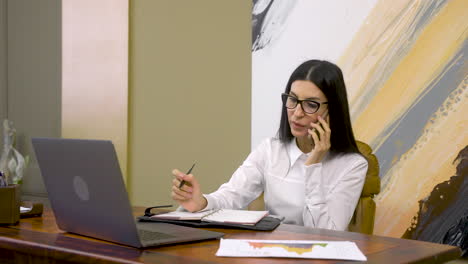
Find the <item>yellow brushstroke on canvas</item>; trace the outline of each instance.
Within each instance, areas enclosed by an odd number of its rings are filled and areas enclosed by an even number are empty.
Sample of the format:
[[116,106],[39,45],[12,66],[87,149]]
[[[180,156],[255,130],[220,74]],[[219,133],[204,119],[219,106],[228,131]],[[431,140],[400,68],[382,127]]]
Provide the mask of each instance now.
[[403,45],[397,41],[406,41],[401,39],[401,32],[408,28],[424,2],[409,0],[395,0],[393,1],[379,1],[366,19],[351,43],[338,61],[338,63],[343,71],[348,90],[348,95],[351,107],[352,116],[355,117],[356,105],[368,103],[362,101],[365,94],[371,94],[376,87],[368,84],[382,81],[383,73],[381,67],[390,59],[388,55],[392,52],[392,47]]
[[389,182],[376,199],[377,209],[374,234],[399,237],[403,234],[411,221],[412,217],[418,213],[418,201],[428,196],[433,189],[435,185],[449,179],[449,177],[455,175],[455,166],[453,162],[460,150],[464,148],[468,143],[467,133],[468,129],[468,120],[460,117],[468,113],[468,106],[466,102],[468,98],[467,79],[451,94],[451,99],[446,100],[443,104],[444,109],[438,111],[424,129],[423,135],[419,138],[414,147],[402,156],[399,162],[395,164],[389,172],[391,177]]
[[[347,50],[337,63],[342,67],[348,87],[356,137],[371,144],[376,148],[385,140],[389,133],[386,129],[388,125],[397,120],[416,100],[420,99],[428,84],[444,75],[445,67],[461,48],[468,35],[468,21],[465,14],[468,9],[468,0],[449,0],[436,15],[435,13],[405,55],[395,52],[399,47],[411,44],[407,39],[415,36],[405,36],[411,23],[421,8],[434,8],[427,6],[428,2],[407,0],[395,1],[379,1]],[[409,225],[413,216],[417,214],[419,200],[429,195],[435,185],[449,179],[455,172],[455,166],[452,162],[460,150],[468,144],[468,121],[465,116],[468,111],[466,84],[467,80],[465,75],[465,84],[460,84],[456,92],[452,92],[452,97],[443,104],[451,103],[451,107],[440,111],[426,126],[423,134],[409,151],[400,157],[393,157],[393,166],[384,177],[387,184],[376,198],[377,210],[374,233],[381,235],[400,237]],[[363,107],[362,112],[356,111],[356,107]],[[412,143],[398,141],[394,144]],[[461,70],[466,73],[466,69]]]
[[468,34],[468,21],[465,15],[468,8],[468,1],[462,0],[455,0],[449,2],[422,32],[407,56],[403,58],[386,83],[380,89],[368,105],[365,111],[360,114],[354,122],[356,137],[371,143],[375,147],[379,145],[388,135],[381,134],[390,123],[398,119],[422,93],[424,88],[432,81],[434,77],[440,74],[444,66],[461,47]]

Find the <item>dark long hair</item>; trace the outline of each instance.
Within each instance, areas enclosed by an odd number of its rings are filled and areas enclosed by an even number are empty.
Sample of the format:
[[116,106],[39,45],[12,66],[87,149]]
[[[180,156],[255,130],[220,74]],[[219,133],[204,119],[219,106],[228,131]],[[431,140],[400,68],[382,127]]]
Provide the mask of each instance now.
[[[324,94],[328,100],[328,108],[329,124],[331,131],[331,142],[330,153],[334,154],[346,152],[347,153],[351,152],[360,153],[357,147],[354,136],[351,123],[345,83],[341,69],[336,65],[328,61],[310,60],[303,63],[295,69],[290,77],[284,93],[290,93],[292,83],[298,80],[305,81],[309,81],[315,84]],[[286,143],[290,142],[294,137],[291,132],[291,129],[288,120],[287,110],[283,105],[280,124],[278,134],[281,142]]]

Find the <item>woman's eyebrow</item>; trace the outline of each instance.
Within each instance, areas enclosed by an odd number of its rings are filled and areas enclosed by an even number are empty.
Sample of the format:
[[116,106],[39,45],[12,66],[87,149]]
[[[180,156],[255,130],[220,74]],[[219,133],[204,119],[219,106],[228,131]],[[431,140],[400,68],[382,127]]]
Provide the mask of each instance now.
[[[320,98],[316,97],[308,97],[310,98],[300,99],[303,100],[315,100],[313,101],[317,100],[321,100]],[[292,95],[299,99],[299,98],[294,92],[290,91],[290,95]]]
[[303,100],[322,100],[318,97],[310,97],[305,99]]

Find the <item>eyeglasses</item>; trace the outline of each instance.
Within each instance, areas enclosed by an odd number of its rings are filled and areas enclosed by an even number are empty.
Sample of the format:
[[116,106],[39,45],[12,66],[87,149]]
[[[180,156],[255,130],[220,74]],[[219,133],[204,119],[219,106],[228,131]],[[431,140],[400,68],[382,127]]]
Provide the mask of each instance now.
[[307,99],[305,100],[300,100],[296,97],[285,93],[282,93],[281,95],[283,103],[287,109],[295,109],[298,103],[301,105],[302,110],[306,113],[311,114],[315,113],[320,109],[320,105],[323,104],[328,104],[328,102],[324,102],[320,103],[312,100]]

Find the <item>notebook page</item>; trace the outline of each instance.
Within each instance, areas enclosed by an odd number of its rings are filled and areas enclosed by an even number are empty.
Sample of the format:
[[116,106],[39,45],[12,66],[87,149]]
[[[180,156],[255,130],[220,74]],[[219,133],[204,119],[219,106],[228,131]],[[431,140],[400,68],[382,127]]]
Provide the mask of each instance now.
[[151,216],[151,218],[161,219],[182,220],[200,220],[204,217],[211,214],[217,210],[208,210],[206,211],[197,212],[193,213],[184,211],[175,211],[167,213],[159,214]]
[[202,218],[203,221],[212,222],[216,222],[229,223],[249,225],[254,225],[264,217],[268,215],[268,211],[259,211],[239,210],[225,209],[221,209],[217,211]]

